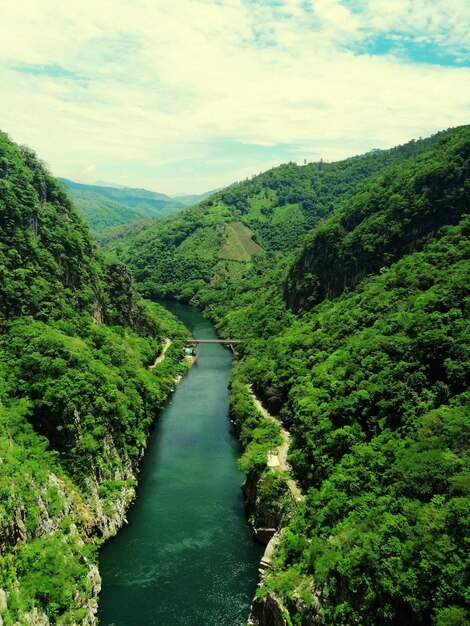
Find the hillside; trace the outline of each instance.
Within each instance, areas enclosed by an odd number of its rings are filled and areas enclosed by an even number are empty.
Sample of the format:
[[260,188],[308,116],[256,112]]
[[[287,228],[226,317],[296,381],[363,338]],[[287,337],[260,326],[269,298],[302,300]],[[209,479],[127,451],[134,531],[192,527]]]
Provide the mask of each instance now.
[[[0,616],[6,626],[26,623],[93,624],[99,581],[95,561],[97,545],[116,531],[134,494],[136,470],[151,422],[182,366],[179,361],[184,330],[156,304],[151,313],[137,293],[128,269],[116,257],[128,262],[141,293],[149,297],[170,297],[197,303],[216,324],[221,336],[242,338],[230,390],[231,416],[244,450],[241,466],[247,475],[244,490],[251,522],[263,532],[275,527],[279,541],[256,594],[251,617],[255,626],[350,626],[465,626],[470,620],[468,603],[469,559],[469,342],[470,126],[447,130],[430,138],[339,162],[282,166],[226,189],[175,215],[118,226],[100,233],[101,244],[114,253],[110,258],[95,248],[87,227],[64,192],[29,149],[17,146],[0,133],[0,600]],[[279,426],[256,408],[249,387],[290,434],[289,463],[306,499],[291,498],[288,474],[270,468],[267,455],[280,444]],[[176,337],[163,364],[152,370],[148,368],[168,335]]]
[[[470,200],[470,127],[448,131],[423,154],[392,168],[338,208],[311,235],[295,259],[255,273],[235,289],[223,292],[206,310],[217,320],[221,334],[245,338],[244,351],[232,385],[232,415],[240,426],[246,450],[243,464],[255,504],[254,517],[262,527],[267,511],[277,511],[278,524],[285,527],[272,567],[262,581],[253,610],[254,623],[265,625],[276,611],[303,626],[314,624],[346,625],[433,624],[444,626],[469,623],[466,595],[468,576],[468,477],[470,468],[467,441],[470,427],[468,361],[469,350],[468,289],[470,282],[468,205]],[[279,415],[293,437],[289,458],[297,478],[307,493],[306,503],[291,510],[285,486],[269,487],[273,474],[266,464],[266,450],[274,445],[270,429],[255,415],[244,386],[249,381],[271,411]]]
[[428,139],[411,142],[388,151],[377,151],[335,163],[314,163],[299,167],[291,162],[218,192],[198,205],[144,228],[139,234],[122,229],[117,233],[104,232],[101,241],[130,266],[142,292],[148,297],[165,297],[204,303],[214,298],[206,291],[222,280],[237,283],[252,270],[252,261],[256,257],[258,266],[261,254],[271,258],[288,253],[300,247],[306,234],[343,202],[351,197],[388,167],[412,159],[432,146],[440,139],[438,134]]
[[[232,417],[244,426],[249,484],[258,483],[256,500],[262,522],[267,505],[280,510],[278,523],[285,528],[273,565],[262,582],[253,611],[259,624],[270,624],[267,616],[274,603],[297,624],[438,625],[466,624],[469,618],[466,597],[468,574],[469,501],[468,478],[470,467],[467,444],[470,424],[468,388],[468,338],[469,230],[468,217],[455,226],[441,228],[420,251],[404,255],[401,260],[358,284],[355,290],[312,307],[309,312],[297,317],[287,310],[274,275],[247,286],[254,295],[251,303],[241,307],[231,302],[232,312],[220,320],[220,330],[230,336],[250,336],[232,386]],[[250,414],[249,399],[243,389],[245,382],[251,382],[268,407],[279,415],[293,437],[289,459],[307,495],[306,502],[290,515],[284,490],[265,491],[271,473],[261,455],[272,437]]]
[[159,306],[151,313],[136,292],[127,268],[97,252],[89,230],[59,183],[50,176],[32,150],[16,145],[0,132],[0,597],[0,622],[6,626],[17,624],[94,624],[100,580],[96,564],[98,543],[116,532],[135,493],[137,468],[151,423],[170,390],[175,376],[185,368],[180,362],[181,342],[174,342],[163,365],[153,370],[148,369],[168,335],[184,337],[186,331]]
[[76,183],[70,180],[61,178],[59,179],[91,228],[95,231],[136,221],[145,218],[151,218],[167,216],[175,213],[187,205],[166,195],[142,189],[137,189],[122,187],[110,187],[95,185],[88,185]]
[[437,144],[408,164],[393,167],[376,183],[344,205],[314,231],[291,271],[287,293],[288,304],[295,310],[309,307],[325,298],[333,298],[339,295],[346,289],[354,288],[365,276],[375,273],[395,260],[419,247],[443,225],[456,223],[468,208],[469,191],[470,187],[469,174],[470,143],[467,129],[461,129],[443,136]]

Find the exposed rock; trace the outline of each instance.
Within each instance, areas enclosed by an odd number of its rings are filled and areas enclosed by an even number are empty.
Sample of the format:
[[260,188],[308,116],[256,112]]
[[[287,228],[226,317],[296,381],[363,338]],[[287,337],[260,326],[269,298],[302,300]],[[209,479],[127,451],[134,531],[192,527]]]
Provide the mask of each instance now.
[[262,558],[260,562],[259,571],[261,577],[265,570],[270,568],[272,563],[272,555],[275,549],[279,542],[280,538],[280,534],[276,534],[271,537],[269,542],[266,547],[265,551]]
[[92,590],[92,596],[83,607],[87,612],[81,621],[80,626],[95,626],[96,622],[96,616],[98,608],[98,595],[101,589],[101,578],[97,566],[92,565],[88,574],[87,578]]
[[6,611],[7,609],[7,595],[4,589],[0,588],[0,615]]
[[63,505],[62,512],[51,516],[49,512],[47,501],[44,492],[38,495],[37,503],[41,512],[41,516],[40,521],[34,535],[38,536],[52,533],[59,529],[60,525],[64,518],[72,512],[74,506],[73,497],[70,491],[70,487],[66,487],[65,483],[58,478],[55,474],[50,473],[48,477],[50,487],[56,488]]
[[19,619],[15,624],[15,626],[50,626],[50,622],[46,614],[39,612],[36,607],[32,607],[34,608],[29,612],[21,615]]
[[251,608],[249,623],[253,626],[288,626],[285,616],[287,615],[287,611],[279,599],[271,593],[269,593],[262,598],[255,598]]
[[277,529],[275,528],[258,527],[257,529],[255,526],[254,531],[255,538],[261,543],[267,545],[275,533]]
[[98,324],[102,324],[103,322],[104,315],[103,314],[103,306],[101,302],[96,298],[92,305],[92,309],[91,311],[92,317],[95,323]]
[[27,532],[26,527],[24,521],[24,508],[20,508],[15,510],[15,517],[14,538],[16,544],[20,540],[26,541],[27,537]]

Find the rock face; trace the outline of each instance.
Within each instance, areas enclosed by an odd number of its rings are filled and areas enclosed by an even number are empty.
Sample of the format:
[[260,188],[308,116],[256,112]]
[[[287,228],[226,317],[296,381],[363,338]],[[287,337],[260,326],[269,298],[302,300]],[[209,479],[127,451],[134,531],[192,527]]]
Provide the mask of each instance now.
[[245,499],[245,506],[257,540],[262,543],[267,544],[281,524],[283,516],[285,512],[279,500],[279,493],[273,493],[272,484],[272,477],[266,471],[261,473],[255,472],[250,472],[247,476],[244,484],[242,488]]
[[288,615],[286,610],[279,599],[273,593],[269,593],[262,598],[255,598],[251,608],[250,618],[248,623],[252,626],[289,626],[285,616]]

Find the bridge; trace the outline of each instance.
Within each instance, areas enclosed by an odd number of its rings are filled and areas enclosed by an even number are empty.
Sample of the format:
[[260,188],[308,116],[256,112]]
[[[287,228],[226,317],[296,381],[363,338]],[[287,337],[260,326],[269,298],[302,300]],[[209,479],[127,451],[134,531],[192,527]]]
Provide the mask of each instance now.
[[239,339],[201,339],[191,338],[186,341],[186,345],[191,347],[189,349],[194,351],[195,347],[201,344],[220,344],[224,345],[229,348],[234,356],[237,358],[238,354],[235,346],[243,341]]
[[188,342],[186,343],[193,344],[209,343],[228,344],[236,344],[241,343],[241,340],[237,339],[196,339],[192,338],[186,341]]

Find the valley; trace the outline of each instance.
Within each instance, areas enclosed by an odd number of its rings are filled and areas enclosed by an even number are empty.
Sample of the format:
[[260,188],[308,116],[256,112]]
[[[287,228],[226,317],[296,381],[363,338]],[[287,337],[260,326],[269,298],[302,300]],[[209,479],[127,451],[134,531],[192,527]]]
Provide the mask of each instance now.
[[[0,523],[0,617],[4,626],[27,624],[164,624],[285,626],[402,625],[464,626],[468,621],[469,332],[468,327],[470,164],[470,126],[460,126],[420,140],[331,163],[285,164],[219,191],[171,215],[126,224],[122,216],[97,234],[98,248],[73,203],[33,153],[0,134],[0,322],[1,512]],[[235,361],[221,345],[201,344],[190,372],[182,350],[190,337],[240,338]],[[263,543],[271,546],[257,587],[257,571]],[[239,489],[243,481],[244,507],[258,544],[250,535]],[[104,580],[99,614],[100,573]],[[154,300],[172,300],[165,309]],[[185,375],[172,397],[175,380]]]

